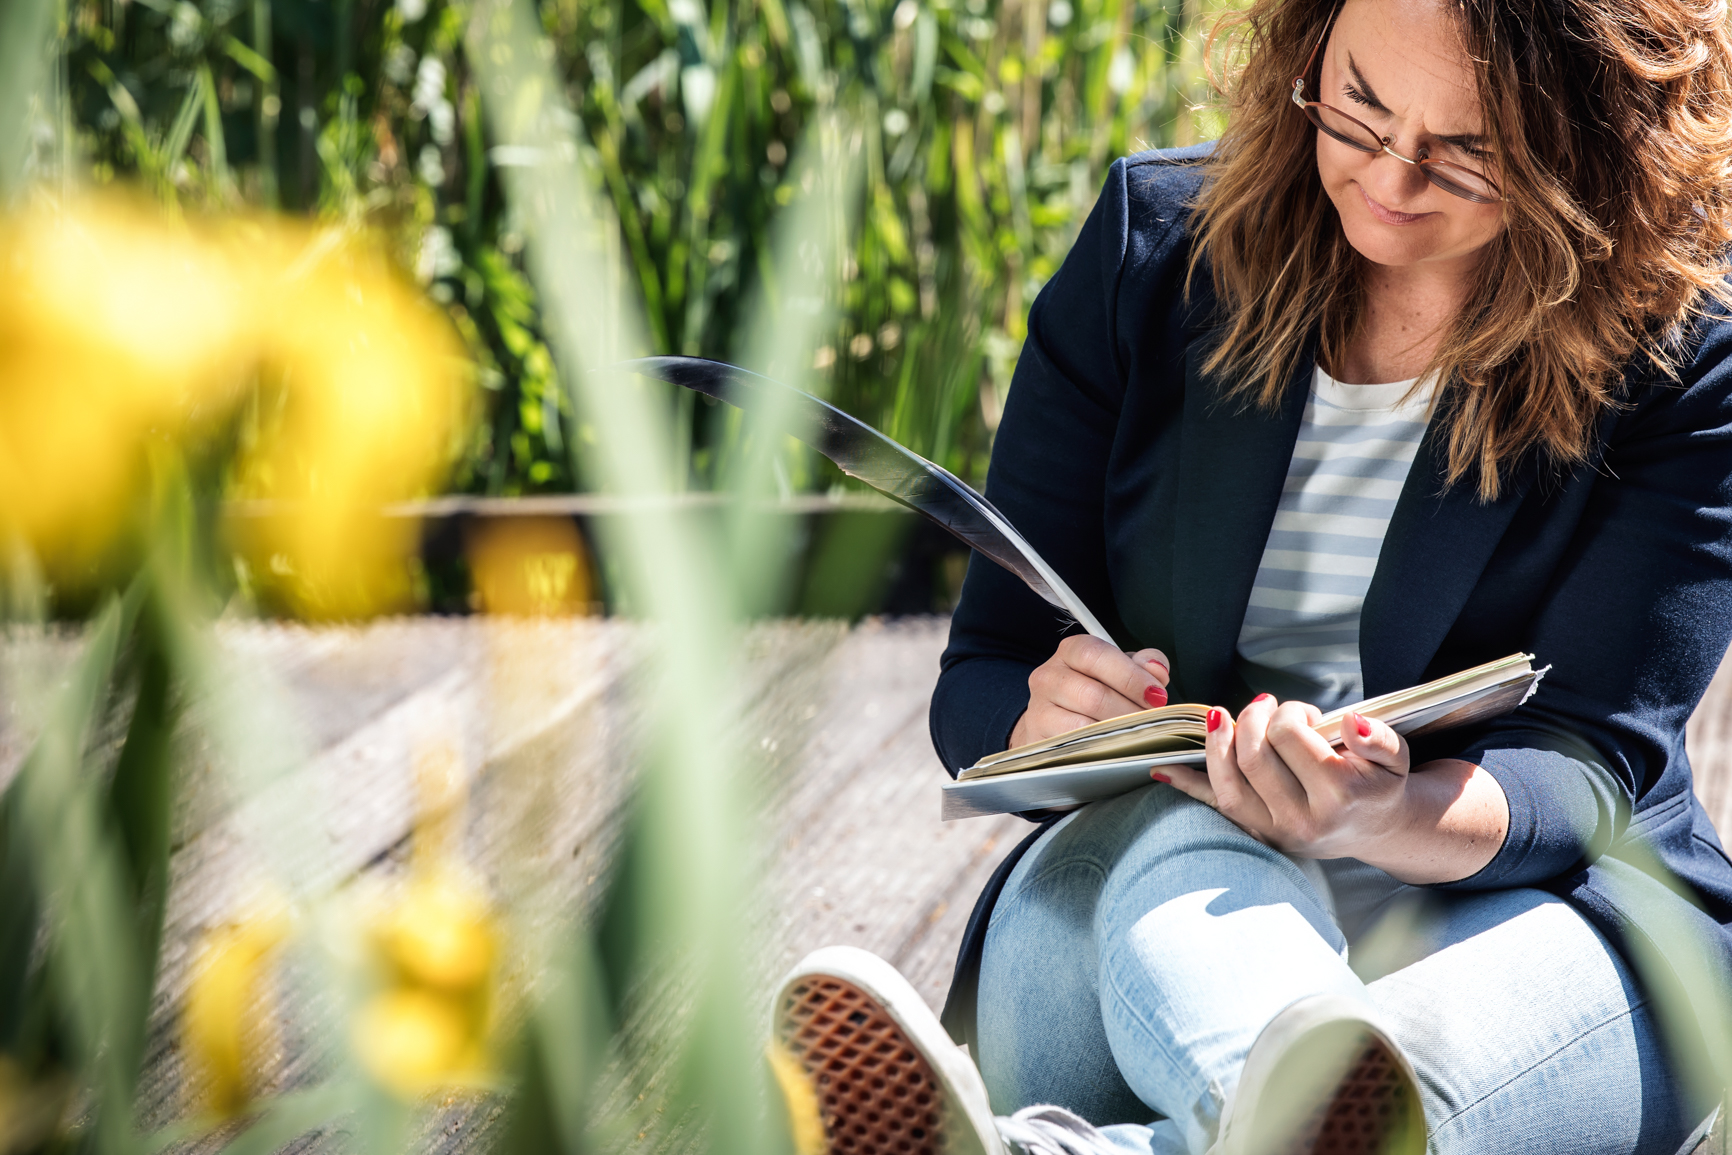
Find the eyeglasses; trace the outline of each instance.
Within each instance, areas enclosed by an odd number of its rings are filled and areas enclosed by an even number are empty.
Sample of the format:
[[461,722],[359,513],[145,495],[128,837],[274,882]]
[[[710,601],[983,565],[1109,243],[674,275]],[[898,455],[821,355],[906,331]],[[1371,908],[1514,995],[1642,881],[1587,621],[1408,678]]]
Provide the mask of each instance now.
[[1429,158],[1422,153],[1418,158],[1407,158],[1390,147],[1393,137],[1383,136],[1351,115],[1328,104],[1305,100],[1305,85],[1333,25],[1337,9],[1328,22],[1301,75],[1293,81],[1292,101],[1318,129],[1337,141],[1368,154],[1386,153],[1410,165],[1416,165],[1433,185],[1472,202],[1484,204],[1498,203],[1504,199],[1498,186],[1485,174],[1451,162]]

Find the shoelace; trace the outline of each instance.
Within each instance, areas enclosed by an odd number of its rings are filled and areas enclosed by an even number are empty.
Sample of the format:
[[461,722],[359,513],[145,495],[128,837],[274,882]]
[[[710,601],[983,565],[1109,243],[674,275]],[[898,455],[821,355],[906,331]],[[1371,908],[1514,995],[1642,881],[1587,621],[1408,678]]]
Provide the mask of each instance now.
[[1026,1155],[1124,1155],[1126,1149],[1109,1141],[1098,1129],[1067,1109],[1052,1105],[1035,1105],[1021,1109],[1011,1116],[997,1116],[995,1120],[999,1134],[1012,1149]]

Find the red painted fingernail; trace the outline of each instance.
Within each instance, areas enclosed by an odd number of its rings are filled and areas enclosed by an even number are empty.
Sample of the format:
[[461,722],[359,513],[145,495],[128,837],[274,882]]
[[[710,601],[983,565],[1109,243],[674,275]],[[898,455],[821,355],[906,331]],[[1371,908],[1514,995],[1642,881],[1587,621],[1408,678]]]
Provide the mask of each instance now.
[[1362,737],[1369,737],[1371,734],[1371,726],[1369,721],[1363,715],[1355,714],[1355,727],[1358,733]]
[[1211,733],[1218,729],[1222,723],[1223,719],[1223,712],[1217,708],[1212,708],[1208,711],[1206,725],[1207,731]]
[[1170,668],[1167,663],[1162,661],[1159,659],[1148,659],[1146,664],[1153,666],[1158,666],[1163,670],[1169,670]]
[[1144,690],[1143,695],[1146,704],[1152,708],[1160,707],[1166,705],[1169,699],[1167,691],[1159,685],[1151,685]]
[[1272,699],[1273,696],[1267,693],[1261,693],[1251,700],[1254,703]]
[[1154,781],[1170,785],[1171,781],[1170,777],[1161,773],[1151,771],[1151,777]]

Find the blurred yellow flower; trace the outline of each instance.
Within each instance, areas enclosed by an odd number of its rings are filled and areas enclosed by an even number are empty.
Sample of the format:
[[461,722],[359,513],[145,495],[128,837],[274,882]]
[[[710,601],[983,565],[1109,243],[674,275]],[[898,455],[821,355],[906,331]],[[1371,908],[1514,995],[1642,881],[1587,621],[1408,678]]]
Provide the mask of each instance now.
[[260,288],[271,314],[262,334],[264,400],[271,410],[263,435],[240,466],[237,496],[275,498],[281,514],[259,521],[255,560],[285,576],[291,609],[310,617],[348,617],[405,607],[411,591],[406,563],[418,547],[419,526],[408,518],[381,513],[385,505],[427,493],[438,481],[463,414],[462,389],[468,377],[462,347],[447,322],[373,255],[352,246],[310,243]]
[[782,1046],[772,1041],[768,1046],[766,1056],[787,1108],[791,1140],[796,1155],[822,1155],[828,1148],[819,1097],[811,1079],[796,1058]]
[[463,1008],[446,997],[425,990],[403,989],[382,992],[367,1002],[356,1023],[355,1046],[365,1067],[381,1084],[404,1098],[412,1099],[433,1090],[479,1074],[483,1064],[479,1041]]
[[466,552],[481,610],[488,613],[524,616],[561,616],[587,613],[597,596],[587,549],[575,524],[569,517],[512,517],[478,520],[470,525],[466,538]]
[[182,1037],[192,1062],[204,1074],[207,1103],[213,1112],[227,1117],[242,1110],[257,1091],[263,1057],[273,1038],[269,979],[275,954],[286,932],[286,922],[281,915],[266,915],[210,932],[206,937],[182,1015]]
[[496,944],[492,918],[484,901],[475,892],[449,879],[433,875],[411,883],[408,893],[384,925],[380,938],[386,957],[406,981],[438,990],[461,994],[478,990],[487,982],[494,964]]
[[364,1067],[382,1085],[408,1099],[442,1086],[472,1082],[486,1078],[499,938],[496,923],[484,897],[449,872],[431,871],[411,880],[403,898],[380,922],[374,935],[382,987],[367,1001],[354,1026],[354,1045]]
[[275,574],[289,608],[316,618],[355,616],[404,606],[419,531],[411,519],[384,515],[381,507],[429,492],[452,453],[470,377],[459,341],[446,321],[362,239],[257,216],[172,224],[144,204],[119,198],[95,198],[0,218],[0,537],[27,545],[52,579],[76,580],[118,543],[149,532],[152,446],[196,456],[223,447],[249,397],[239,436],[245,452],[233,470],[235,497],[272,499],[274,513],[234,536],[255,570]]
[[141,491],[146,441],[180,437],[194,419],[226,410],[244,385],[252,326],[252,301],[229,254],[196,229],[167,225],[152,211],[124,200],[85,203],[73,212],[39,209],[0,222],[0,529],[22,538],[51,573],[66,573],[93,562],[111,542]]

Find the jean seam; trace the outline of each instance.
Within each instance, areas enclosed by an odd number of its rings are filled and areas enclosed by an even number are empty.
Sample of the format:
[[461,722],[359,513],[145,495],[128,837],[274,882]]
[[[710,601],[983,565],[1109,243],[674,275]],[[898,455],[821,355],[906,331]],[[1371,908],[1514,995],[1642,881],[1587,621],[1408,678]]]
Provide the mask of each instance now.
[[[1040,883],[1062,870],[1078,865],[1090,868],[1098,875],[1103,887],[1109,870],[1098,858],[1091,856],[1077,856],[1049,866],[1040,867],[1024,881],[1015,894],[1002,894],[994,904],[992,913],[988,921],[989,930],[1000,910],[1007,910],[1019,902]],[[1099,898],[1098,894],[1096,901],[1098,907]]]
[[1643,998],[1620,1012],[1585,1029],[1570,1037],[1523,1069],[1462,1107],[1430,1129],[1433,1135],[1521,1079],[1529,1075],[1570,1047],[1576,1045],[1590,1036],[1621,1021],[1632,1017],[1639,1010],[1647,1006],[1648,1000]]
[[[1186,1065],[1178,1061],[1173,1051],[1148,1019],[1126,994],[1113,973],[1102,962],[1102,969],[1107,972],[1105,977],[1115,999],[1128,1010],[1130,1015],[1145,1032],[1168,1066],[1172,1069],[1182,1071]],[[1120,1072],[1123,1079],[1125,1072],[1121,1066]],[[1114,1055],[1115,1065],[1118,1058]],[[1103,1028],[1107,1025],[1103,1020]],[[1127,1087],[1130,1080],[1126,1079]]]

